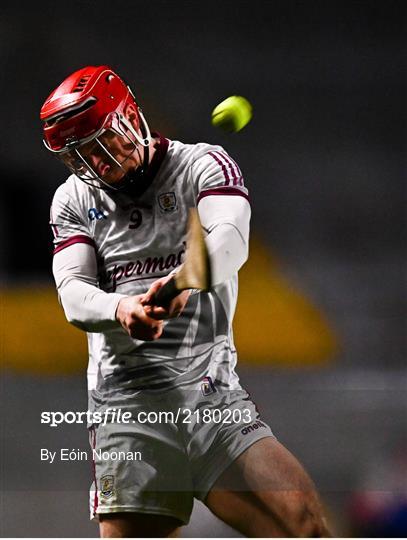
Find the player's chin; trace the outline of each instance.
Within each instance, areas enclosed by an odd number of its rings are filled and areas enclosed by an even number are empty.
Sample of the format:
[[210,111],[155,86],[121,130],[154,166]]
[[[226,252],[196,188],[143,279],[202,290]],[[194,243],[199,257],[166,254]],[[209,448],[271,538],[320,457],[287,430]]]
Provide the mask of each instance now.
[[116,189],[120,188],[124,181],[125,176],[124,172],[120,170],[115,172],[114,171],[103,176],[102,177],[103,182]]

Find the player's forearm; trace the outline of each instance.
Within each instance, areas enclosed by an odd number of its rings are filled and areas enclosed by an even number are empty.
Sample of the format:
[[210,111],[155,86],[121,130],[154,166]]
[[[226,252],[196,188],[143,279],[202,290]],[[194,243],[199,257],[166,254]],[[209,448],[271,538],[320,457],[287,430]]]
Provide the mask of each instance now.
[[216,285],[229,279],[235,275],[247,259],[248,255],[250,215],[250,205],[245,198],[235,195],[207,196],[199,202],[198,209],[202,225],[208,233],[206,242],[211,263],[212,277],[212,284]]
[[89,284],[78,279],[71,279],[58,289],[59,297],[67,319],[73,325],[87,332],[101,332],[118,327],[116,312],[117,306],[123,295],[114,293],[107,293],[101,290],[97,287]]
[[248,240],[242,236],[238,229],[232,224],[224,223],[214,228],[206,238],[206,242],[211,263],[212,284],[216,285],[228,280],[235,275],[247,259],[248,255]]
[[95,253],[93,247],[85,244],[75,244],[57,253],[53,260],[53,272],[60,300],[68,321],[79,328],[88,332],[99,332],[111,329],[118,326],[116,319],[116,309],[120,300],[124,295],[113,293],[107,293],[98,288],[96,276],[97,272]]

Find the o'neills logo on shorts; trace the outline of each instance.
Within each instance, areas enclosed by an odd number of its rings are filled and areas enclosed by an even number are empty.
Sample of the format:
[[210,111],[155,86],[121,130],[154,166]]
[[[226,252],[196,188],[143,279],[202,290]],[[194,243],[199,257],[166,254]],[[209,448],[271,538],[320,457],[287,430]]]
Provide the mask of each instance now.
[[266,428],[266,425],[262,422],[259,420],[254,423],[242,429],[241,432],[244,436],[245,435],[256,430],[260,428]]
[[101,280],[108,285],[111,283],[113,290],[115,290],[119,282],[135,276],[140,276],[157,273],[158,272],[167,272],[172,269],[176,268],[182,264],[186,245],[184,241],[183,248],[177,253],[171,253],[166,256],[152,257],[148,257],[144,259],[129,262],[122,265],[115,265],[112,270],[108,270]]

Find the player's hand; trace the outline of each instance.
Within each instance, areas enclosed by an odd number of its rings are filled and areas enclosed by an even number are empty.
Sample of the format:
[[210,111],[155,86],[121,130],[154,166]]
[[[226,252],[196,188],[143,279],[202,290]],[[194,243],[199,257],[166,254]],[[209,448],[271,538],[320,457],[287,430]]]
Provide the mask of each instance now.
[[148,341],[156,340],[161,336],[163,329],[163,320],[157,320],[148,316],[141,302],[145,295],[137,295],[123,298],[120,300],[116,312],[116,318],[129,335],[133,338]]
[[168,305],[162,307],[154,305],[154,296],[165,283],[170,280],[172,276],[170,275],[159,279],[152,283],[149,289],[144,296],[142,301],[146,314],[153,319],[159,320],[178,317],[182,312],[187,302],[191,292],[190,290],[181,291]]

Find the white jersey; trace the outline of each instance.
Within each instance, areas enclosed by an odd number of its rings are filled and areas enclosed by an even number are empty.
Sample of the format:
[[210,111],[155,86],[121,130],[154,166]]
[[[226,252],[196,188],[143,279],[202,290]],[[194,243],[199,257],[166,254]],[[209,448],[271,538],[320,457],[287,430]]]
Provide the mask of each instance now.
[[[141,196],[134,198],[125,193],[105,191],[88,185],[73,175],[57,189],[51,207],[51,226],[54,233],[55,253],[78,242],[92,245],[96,252],[99,288],[106,292],[133,295],[145,293],[152,282],[174,270],[182,263],[185,252],[186,230],[189,208],[196,206],[208,195],[237,195],[248,199],[248,193],[238,166],[222,147],[205,144],[185,144],[160,137],[160,142],[150,165],[151,184]],[[131,338],[118,323],[108,330],[101,332],[88,332],[89,359],[88,380],[90,390],[119,386],[134,389],[175,387],[197,381],[210,374],[226,387],[232,389],[239,383],[235,373],[236,353],[233,341],[232,322],[237,300],[237,273],[230,279],[216,286],[209,293],[199,292],[191,295],[181,316],[166,321],[162,336],[156,341],[147,342]]]

